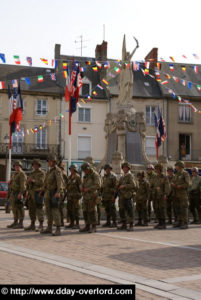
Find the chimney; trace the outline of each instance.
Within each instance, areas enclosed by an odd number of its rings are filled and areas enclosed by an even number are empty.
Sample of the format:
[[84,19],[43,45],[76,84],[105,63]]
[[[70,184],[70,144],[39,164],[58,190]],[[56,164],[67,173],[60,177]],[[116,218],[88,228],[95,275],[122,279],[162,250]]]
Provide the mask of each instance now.
[[95,51],[95,56],[96,60],[101,61],[106,61],[107,59],[107,42],[105,41],[103,41],[101,45],[97,45]]
[[60,58],[60,54],[61,46],[60,44],[55,44],[55,52],[54,50],[55,54],[54,57],[55,55],[55,59],[59,59]]
[[145,58],[145,61],[149,61],[150,63],[150,68],[154,69],[156,66],[156,64],[158,60],[158,48],[153,48],[147,55]]

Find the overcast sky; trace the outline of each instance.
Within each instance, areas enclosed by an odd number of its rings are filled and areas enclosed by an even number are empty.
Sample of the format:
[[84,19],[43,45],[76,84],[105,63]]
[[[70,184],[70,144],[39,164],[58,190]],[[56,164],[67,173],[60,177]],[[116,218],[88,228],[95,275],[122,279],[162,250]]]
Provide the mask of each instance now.
[[[121,54],[122,42],[124,33],[126,34],[127,50],[131,52],[135,46],[133,35],[139,40],[140,47],[133,58],[135,60],[142,60],[153,47],[158,47],[159,51],[159,58],[161,57],[170,62],[169,56],[173,56],[179,62],[183,61],[192,63],[201,61],[196,61],[192,54],[197,53],[201,59],[201,45],[200,32],[201,28],[200,23],[201,1],[197,0],[170,0],[166,1],[158,0],[73,0],[69,0],[0,0],[0,25],[1,30],[0,39],[0,53],[6,53],[7,63],[14,63],[13,59],[13,55],[19,55],[23,64],[27,65],[25,61],[27,56],[33,57],[33,66],[45,66],[40,62],[40,58],[50,59],[54,58],[54,47],[55,43],[61,44],[61,53],[68,55],[80,55],[80,43],[74,41],[80,41],[80,36],[83,35],[83,56],[94,57],[96,45],[102,43],[103,39],[103,25],[105,25],[105,39],[108,43],[108,58],[112,58],[121,59]],[[187,60],[182,59],[183,54],[187,56]]]

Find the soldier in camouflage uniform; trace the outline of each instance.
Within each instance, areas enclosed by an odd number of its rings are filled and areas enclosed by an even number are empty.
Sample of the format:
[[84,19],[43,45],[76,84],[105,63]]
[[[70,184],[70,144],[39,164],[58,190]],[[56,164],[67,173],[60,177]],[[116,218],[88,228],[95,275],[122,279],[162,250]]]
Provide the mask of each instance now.
[[[124,173],[120,178],[117,186],[119,198],[119,213],[122,224],[119,228],[116,228],[121,230],[125,229],[129,231],[133,231],[134,214],[133,209],[133,194],[136,188],[136,184],[133,176],[130,171],[131,167],[129,163],[125,162],[121,166]],[[127,220],[129,224],[129,228],[127,229],[127,222]]]
[[83,197],[83,214],[85,223],[85,227],[81,229],[80,228],[80,232],[87,232],[91,233],[96,232],[96,209],[98,196],[100,189],[101,188],[99,175],[95,172],[89,163],[86,162],[82,164],[81,168],[82,170],[85,174],[83,178],[82,186],[81,190]]
[[11,179],[8,183],[10,190],[11,190],[10,197],[9,201],[10,201],[14,218],[14,222],[6,227],[9,228],[23,228],[24,212],[24,207],[23,196],[26,190],[26,182],[27,178],[25,173],[23,172],[21,162],[19,161],[15,161],[14,166],[15,171],[12,175]]
[[62,161],[59,165],[59,167],[61,171],[63,183],[63,192],[62,194],[63,196],[59,204],[59,208],[61,219],[61,226],[64,226],[64,212],[63,214],[64,208],[64,202],[66,197],[66,193],[68,178],[67,173],[63,170],[65,170],[65,166],[63,162]]
[[[64,228],[80,229],[79,228],[79,212],[80,206],[79,201],[82,195],[81,192],[81,179],[79,174],[78,173],[78,169],[77,165],[73,165],[73,163],[69,168],[69,169],[71,173],[69,177],[68,176],[67,187],[67,208],[70,220],[70,224]],[[76,221],[76,225],[75,223]]]
[[172,213],[174,213],[174,220],[176,221],[177,218],[176,213],[174,200],[174,196],[173,189],[171,185],[172,182],[174,178],[174,170],[172,166],[168,166],[167,169],[167,173],[168,173],[167,177],[169,182],[170,188],[170,192],[167,197],[167,211],[168,223],[166,224],[172,224]]
[[200,224],[201,222],[201,178],[198,174],[199,171],[197,167],[193,167],[191,171],[192,171],[192,178],[191,183],[189,187],[189,204],[190,213],[191,211],[193,218],[193,222],[192,220],[191,224]]
[[[136,209],[138,213],[138,223],[134,224],[137,226],[148,226],[148,205],[150,192],[149,189],[149,185],[148,181],[144,178],[144,172],[142,171],[137,173],[137,177],[138,181],[135,198],[136,204]],[[142,222],[143,219],[143,224]]]
[[[111,165],[107,164],[104,166],[105,174],[103,178],[103,181],[101,189],[102,198],[102,202],[105,208],[106,216],[107,220],[105,224],[103,224],[103,227],[116,227],[116,217],[115,198],[115,191],[117,183],[117,178],[115,174],[111,172],[112,168]],[[113,222],[111,226],[111,218]]]
[[178,219],[176,223],[172,226],[174,227],[180,227],[180,229],[187,229],[188,227],[188,190],[190,181],[189,174],[184,169],[184,165],[183,161],[177,161],[175,165],[175,167],[177,171],[171,184],[174,192],[174,197],[176,205]]
[[63,183],[61,171],[57,165],[56,159],[56,155],[50,155],[48,158],[49,170],[46,175],[43,187],[41,193],[45,193],[44,194],[45,207],[47,219],[47,227],[46,229],[41,231],[42,234],[45,234],[52,233],[52,228],[53,222],[53,220],[56,226],[56,231],[52,234],[57,236],[61,234],[60,229],[61,223],[61,219],[59,209],[59,202],[61,201],[63,194]]
[[147,167],[147,179],[149,183],[150,187],[150,194],[148,198],[149,198],[148,205],[148,221],[150,222],[151,218],[152,204],[153,206],[154,214],[155,216],[154,202],[153,187],[153,183],[156,176],[156,173],[154,171],[154,166],[151,164],[150,163]]
[[[88,158],[87,156],[84,160],[84,162],[86,162],[90,164],[93,169],[94,172],[98,175],[100,180],[100,184],[102,185],[102,179],[100,175],[100,173],[98,173],[96,168],[94,159],[90,156]],[[97,211],[97,225],[100,225],[101,215],[101,197],[99,197],[100,201],[97,201],[97,207],[96,205]]]
[[169,183],[167,178],[162,172],[163,166],[159,163],[155,165],[156,175],[153,184],[154,204],[156,216],[159,223],[153,228],[160,229],[166,229],[166,205],[167,197],[170,191],[170,188]]
[[41,169],[41,164],[39,159],[34,159],[32,163],[33,169],[33,170],[30,174],[27,180],[27,191],[29,214],[31,220],[31,224],[27,227],[26,226],[25,230],[35,230],[35,225],[36,217],[38,218],[39,224],[39,230],[43,229],[44,216],[43,207],[43,197],[39,197],[39,193],[44,183],[45,176],[45,172]]

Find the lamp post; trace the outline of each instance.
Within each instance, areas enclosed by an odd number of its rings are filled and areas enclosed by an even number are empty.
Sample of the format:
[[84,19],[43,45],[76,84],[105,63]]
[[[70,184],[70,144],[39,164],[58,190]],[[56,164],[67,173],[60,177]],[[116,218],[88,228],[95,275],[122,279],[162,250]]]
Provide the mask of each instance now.
[[5,153],[6,160],[5,164],[6,168],[5,179],[7,181],[9,181],[8,174],[9,173],[8,170],[8,160],[7,162],[8,158],[8,152],[9,140],[9,136],[7,133],[4,137],[4,139],[6,146],[6,155]]

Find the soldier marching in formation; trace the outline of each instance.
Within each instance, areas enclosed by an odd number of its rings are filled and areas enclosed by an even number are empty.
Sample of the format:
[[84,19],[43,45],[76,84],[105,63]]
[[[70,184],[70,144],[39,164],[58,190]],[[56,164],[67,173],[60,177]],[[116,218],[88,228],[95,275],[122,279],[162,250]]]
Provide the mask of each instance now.
[[[101,209],[101,205],[105,207],[106,221],[102,227],[116,227],[121,230],[134,231],[134,202],[138,216],[138,221],[135,226],[148,226],[151,218],[151,203],[153,203],[154,213],[157,219],[158,223],[154,228],[159,229],[166,229],[166,216],[167,218],[167,224],[173,224],[173,228],[187,229],[189,221],[189,210],[193,218],[192,224],[201,224],[201,177],[198,175],[199,171],[197,167],[192,168],[192,176],[191,181],[187,171],[184,170],[184,163],[178,160],[175,164],[176,173],[172,166],[167,167],[167,177],[163,172],[163,168],[162,164],[158,163],[154,166],[148,165],[146,174],[142,171],[138,172],[136,180],[131,171],[131,166],[127,161],[122,164],[122,174],[119,179],[112,171],[112,166],[107,163],[104,167],[104,174],[103,179],[96,171],[94,165],[88,162],[84,162],[81,166],[81,170],[84,175],[82,179],[79,174],[77,165],[73,164],[69,167],[70,172],[69,176],[64,172],[65,168],[64,164],[60,162],[59,168],[57,165],[57,160],[56,156],[52,154],[47,158],[49,169],[46,174],[41,168],[41,163],[39,159],[34,159],[32,163],[33,171],[29,174],[28,178],[22,169],[22,165],[20,161],[14,161],[14,170],[11,179],[8,183],[10,192],[9,198],[12,208],[14,222],[6,227],[15,229],[19,228],[23,228],[24,212],[24,196],[28,201],[29,216],[31,224],[23,230],[35,230],[36,217],[39,223],[39,231],[43,234],[51,234],[58,237],[61,233],[60,228],[62,225],[65,198],[67,195],[67,207],[70,224],[64,228],[77,229],[81,232],[91,233],[96,232],[97,218],[97,208]],[[83,216],[85,225],[82,229],[79,226],[80,199],[82,202]],[[118,201],[120,221],[121,225],[117,227],[117,217],[116,202]],[[44,203],[47,222],[47,228],[43,229],[44,217],[43,205]],[[56,227],[56,231],[52,233],[53,221]]]

